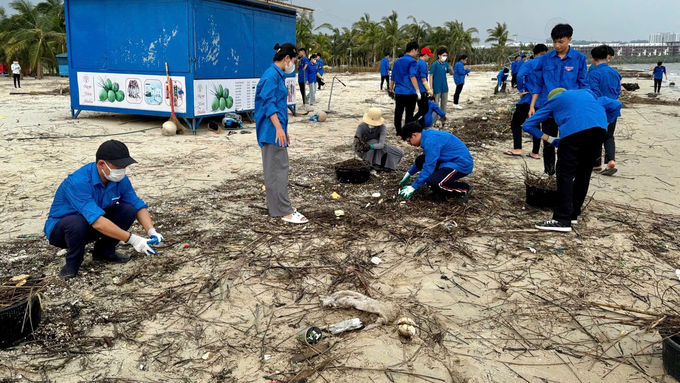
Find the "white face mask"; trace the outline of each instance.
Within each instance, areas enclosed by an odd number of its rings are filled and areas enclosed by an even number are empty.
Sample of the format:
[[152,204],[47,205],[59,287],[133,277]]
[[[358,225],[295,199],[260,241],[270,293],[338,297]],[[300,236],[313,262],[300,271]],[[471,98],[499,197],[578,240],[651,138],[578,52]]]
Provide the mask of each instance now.
[[112,182],[119,182],[124,178],[126,174],[126,171],[123,167],[123,169],[111,169],[105,161],[105,166],[109,169],[110,173],[111,174],[107,175],[104,173],[104,177],[108,180]]
[[291,60],[286,66],[284,71],[285,71],[286,74],[290,74],[294,72],[295,70],[295,63]]
[[441,56],[440,59],[441,62],[445,62],[448,58],[448,56],[444,55],[445,56]]

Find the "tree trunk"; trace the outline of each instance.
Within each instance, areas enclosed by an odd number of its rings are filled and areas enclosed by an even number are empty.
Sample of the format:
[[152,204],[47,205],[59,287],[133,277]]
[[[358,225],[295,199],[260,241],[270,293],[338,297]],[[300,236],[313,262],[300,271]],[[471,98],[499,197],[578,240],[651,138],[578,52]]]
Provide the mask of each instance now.
[[36,78],[40,80],[43,79],[43,67],[41,63],[38,63],[36,70]]

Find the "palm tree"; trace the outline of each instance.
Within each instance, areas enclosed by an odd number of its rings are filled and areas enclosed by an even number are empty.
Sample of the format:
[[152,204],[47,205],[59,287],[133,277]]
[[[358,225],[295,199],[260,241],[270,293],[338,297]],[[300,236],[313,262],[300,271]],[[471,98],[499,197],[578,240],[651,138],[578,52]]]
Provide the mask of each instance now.
[[419,22],[414,16],[409,16],[408,18],[411,22],[411,24],[408,24],[404,29],[406,35],[409,41],[416,41],[420,46],[424,41],[426,39],[432,28],[430,24],[422,20]]
[[311,47],[315,44],[314,25],[314,20],[313,16],[311,12],[302,12],[298,14],[296,21],[296,47],[301,48]]
[[381,23],[383,27],[382,41],[392,52],[392,57],[396,58],[396,50],[398,46],[404,45],[404,33],[403,29],[399,27],[398,20],[398,15],[394,10],[391,15],[383,17]]
[[360,44],[358,48],[366,54],[366,62],[372,62],[372,65],[375,65],[377,58],[377,54],[380,47],[382,28],[379,24],[371,20],[369,14],[365,13],[360,19],[360,20],[353,24],[353,28],[357,29],[359,33],[358,43]]
[[506,23],[501,24],[500,22],[497,22],[497,26],[493,28],[487,30],[489,36],[484,42],[493,42],[492,46],[496,51],[497,57],[497,61],[499,65],[503,65],[507,56],[507,43],[514,40],[508,38],[509,31],[508,31]]

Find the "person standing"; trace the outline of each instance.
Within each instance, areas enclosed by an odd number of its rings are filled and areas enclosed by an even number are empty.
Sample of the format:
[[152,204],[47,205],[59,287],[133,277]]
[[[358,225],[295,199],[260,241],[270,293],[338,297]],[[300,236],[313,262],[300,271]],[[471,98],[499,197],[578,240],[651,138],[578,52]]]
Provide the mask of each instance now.
[[[430,68],[430,83],[433,91],[434,101],[438,104],[440,109],[445,112],[447,107],[449,87],[448,86],[447,75],[451,72],[451,68],[447,62],[448,56],[447,48],[439,48],[437,51],[437,61],[432,64]],[[439,116],[435,116],[434,123]]]
[[380,90],[383,90],[383,83],[385,83],[389,88],[390,82],[389,78],[390,72],[390,63],[389,54],[387,53],[386,52],[383,58],[380,63],[380,71],[381,79]]
[[317,87],[317,57],[315,53],[310,56],[310,63],[307,67],[306,76],[307,84],[309,87],[309,103],[312,107],[316,102],[315,96]]
[[511,86],[512,88],[516,88],[517,84],[517,77],[519,73],[519,71],[523,63],[521,55],[516,55],[514,60],[511,65],[511,75],[512,73]]
[[418,100],[418,111],[416,115],[414,115],[414,120],[417,120],[425,116],[429,111],[429,106],[428,99],[432,92],[428,79],[429,68],[428,67],[428,61],[433,55],[431,51],[427,46],[421,50],[421,55],[417,67],[417,77],[419,89],[422,97]]
[[665,66],[662,66],[663,62],[658,62],[656,67],[650,68],[653,72],[654,86],[654,93],[660,93],[663,77],[666,76],[666,81],[668,81],[667,74]]
[[384,123],[381,110],[377,108],[371,108],[363,117],[363,121],[357,128],[354,139],[356,151],[363,161],[370,162],[377,168],[392,171],[397,169],[397,165],[405,154],[401,148],[386,144],[386,135],[387,129]]
[[306,82],[307,84],[306,74],[310,63],[306,56],[306,52],[305,48],[299,48],[299,57],[300,61],[298,69],[298,82],[302,98],[303,104],[305,106],[307,102],[306,93]]
[[319,90],[321,90],[321,87],[325,84],[323,80],[324,70],[324,62],[322,59],[321,53],[317,53],[317,64],[316,62],[317,71],[318,75],[322,77],[320,78],[317,77],[318,89]]
[[11,65],[11,70],[13,74],[14,86],[16,88],[21,88],[20,84],[21,78],[21,67],[18,61],[16,60],[15,59]]
[[465,83],[465,77],[469,74],[470,70],[465,68],[464,66],[467,62],[468,56],[464,54],[459,57],[459,58],[454,67],[454,83],[456,84],[456,88],[453,99],[454,105],[453,107],[457,109],[462,109],[462,106],[459,105],[459,98]]
[[[608,65],[608,61],[610,57],[609,47],[605,45],[601,45],[591,50],[591,54],[593,62],[596,66],[588,75],[587,80],[590,88],[597,97],[606,97],[614,100],[618,100],[621,92],[621,85],[622,77],[615,69]],[[607,125],[607,131],[604,142],[605,157],[606,169],[602,170],[602,150],[594,165],[593,171],[600,171],[600,174],[609,176],[613,175],[617,172],[615,158],[615,141],[614,136],[617,120],[615,119]]]
[[417,81],[417,63],[416,58],[419,46],[417,42],[409,42],[406,47],[405,54],[394,62],[392,70],[392,78],[390,84],[390,88],[395,96],[395,109],[394,122],[397,135],[401,132],[403,114],[405,113],[405,122],[408,123],[414,121],[414,115],[416,104],[422,97]]
[[[587,78],[587,60],[585,55],[569,47],[572,40],[573,28],[568,24],[558,24],[551,30],[551,37],[555,49],[545,54],[537,64],[536,71],[542,75],[538,76],[529,112],[530,118],[536,111],[536,104],[540,96],[544,106],[547,101],[547,97],[552,90],[562,88],[569,90],[588,89]],[[544,158],[544,172],[549,175],[555,174],[555,148],[550,145],[544,145],[543,152]],[[542,125],[543,131],[550,136],[557,136],[558,128],[554,120],[549,118]]]
[[[96,153],[96,161],[82,167],[67,177],[61,184],[57,190],[44,227],[44,232],[51,245],[67,250],[65,266],[61,269],[59,276],[65,279],[76,277],[84,258],[85,246],[94,241],[93,260],[115,263],[127,263],[131,258],[116,251],[116,246],[121,242],[132,245],[137,252],[154,256],[156,252],[151,246],[161,244],[164,240],[163,236],[156,232],[146,203],[138,197],[130,181],[126,175],[126,168],[136,162],[130,155],[127,146],[120,141],[110,140],[101,144]],[[144,238],[127,231],[136,220],[141,224],[149,238]]]
[[303,224],[308,222],[307,218],[292,207],[288,192],[289,159],[287,148],[290,142],[288,130],[287,90],[285,84],[285,75],[295,72],[295,62],[298,56],[298,52],[294,45],[286,43],[282,45],[276,44],[274,48],[276,52],[273,59],[274,63],[265,71],[256,88],[254,116],[255,116],[257,141],[262,153],[263,171],[266,193],[267,206],[271,217],[279,217],[286,222]]

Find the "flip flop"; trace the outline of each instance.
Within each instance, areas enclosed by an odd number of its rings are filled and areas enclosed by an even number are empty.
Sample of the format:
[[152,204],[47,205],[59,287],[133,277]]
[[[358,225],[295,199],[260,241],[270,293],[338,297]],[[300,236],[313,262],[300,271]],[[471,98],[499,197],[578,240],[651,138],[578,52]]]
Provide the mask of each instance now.
[[291,218],[288,218],[282,217],[282,220],[286,222],[298,224],[305,224],[309,222],[309,221],[305,216],[300,213],[296,211],[294,211]]
[[594,172],[598,172],[598,173],[602,171],[603,170],[600,166],[600,168],[593,168],[592,171]]
[[523,155],[521,154],[516,154],[511,151],[505,151],[503,154],[510,156],[516,156],[520,157]]
[[538,158],[534,157],[530,154],[526,154],[526,158],[527,157],[537,160],[540,160],[540,155]]
[[616,168],[608,168],[606,169],[601,171],[599,174],[606,176],[613,176],[619,170]]

